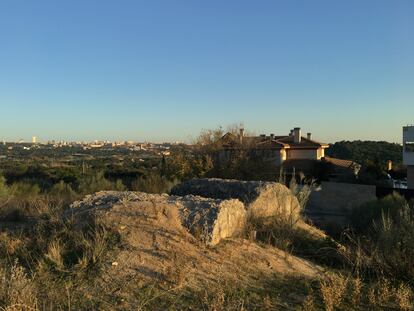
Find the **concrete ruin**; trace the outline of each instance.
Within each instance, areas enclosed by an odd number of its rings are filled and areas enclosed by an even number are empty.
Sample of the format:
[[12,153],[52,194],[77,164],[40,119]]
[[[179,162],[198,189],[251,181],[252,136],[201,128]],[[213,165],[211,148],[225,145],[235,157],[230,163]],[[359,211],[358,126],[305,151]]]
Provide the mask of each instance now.
[[315,224],[322,228],[328,228],[334,226],[338,226],[344,228],[351,225],[349,216],[354,208],[368,202],[376,200],[376,187],[372,185],[367,185],[332,182],[322,182],[319,186],[314,189],[310,195],[308,203],[305,210],[305,215]]
[[300,213],[300,205],[297,199],[286,186],[279,183],[272,182],[250,181],[230,180],[211,178],[213,179],[195,179],[184,182],[174,187],[171,192],[174,195],[196,195],[209,198],[220,199],[238,199],[244,203],[248,211],[248,216],[255,220],[258,220],[270,217],[282,217],[294,220],[299,219]]
[[222,200],[189,195],[183,197],[133,192],[102,191],[95,194],[86,196],[82,201],[77,201],[72,204],[68,216],[72,217],[80,221],[91,217],[96,217],[103,220],[108,219],[115,219],[124,217],[147,218],[155,218],[169,226],[182,227],[204,243],[208,245],[215,245],[225,238],[235,237],[239,236],[244,232],[246,224],[246,211],[242,202],[236,199]]

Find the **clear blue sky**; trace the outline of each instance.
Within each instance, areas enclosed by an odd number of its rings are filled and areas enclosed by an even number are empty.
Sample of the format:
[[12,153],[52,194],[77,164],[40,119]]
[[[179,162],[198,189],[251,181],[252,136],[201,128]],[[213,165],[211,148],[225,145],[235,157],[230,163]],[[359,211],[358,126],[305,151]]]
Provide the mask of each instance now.
[[147,1],[129,0],[0,0],[0,139],[15,140],[21,138],[29,140],[34,134],[44,141],[50,139],[83,139],[186,140],[203,129],[243,122],[246,128],[257,132],[283,134],[296,125],[314,133],[314,137],[327,142],[345,139],[365,139],[401,141],[401,125],[414,122],[414,1],[384,0],[310,1],[244,0],[153,0]]

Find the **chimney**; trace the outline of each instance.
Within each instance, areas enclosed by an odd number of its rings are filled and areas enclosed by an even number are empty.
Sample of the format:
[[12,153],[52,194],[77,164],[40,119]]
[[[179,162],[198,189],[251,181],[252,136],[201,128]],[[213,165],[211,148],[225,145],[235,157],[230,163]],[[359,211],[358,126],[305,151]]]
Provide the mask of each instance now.
[[312,139],[312,135],[309,131],[307,134],[307,139],[310,140]]
[[301,129],[298,127],[297,127],[293,129],[294,143],[300,143],[301,141]]
[[239,133],[240,143],[243,143],[244,132],[244,128],[240,128]]

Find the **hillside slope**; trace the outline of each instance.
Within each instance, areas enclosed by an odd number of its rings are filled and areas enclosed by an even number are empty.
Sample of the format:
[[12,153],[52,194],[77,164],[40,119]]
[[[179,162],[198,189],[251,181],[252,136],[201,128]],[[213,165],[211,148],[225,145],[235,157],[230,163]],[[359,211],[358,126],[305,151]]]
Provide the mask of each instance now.
[[323,270],[316,265],[273,247],[259,245],[254,242],[241,238],[234,238],[223,241],[215,247],[210,247],[192,235],[182,226],[178,209],[172,204],[157,205],[147,203],[156,200],[157,196],[149,195],[138,197],[127,192],[101,192],[74,204],[70,214],[76,223],[83,224],[90,219],[97,220],[108,229],[119,232],[122,243],[112,252],[105,265],[102,281],[102,286],[118,287],[117,294],[121,296],[125,307],[134,305],[134,288],[152,285],[158,289],[173,290],[184,288],[199,291],[207,287],[214,288],[223,283],[230,283],[247,288],[263,288],[269,280],[287,277],[312,279],[320,276]]

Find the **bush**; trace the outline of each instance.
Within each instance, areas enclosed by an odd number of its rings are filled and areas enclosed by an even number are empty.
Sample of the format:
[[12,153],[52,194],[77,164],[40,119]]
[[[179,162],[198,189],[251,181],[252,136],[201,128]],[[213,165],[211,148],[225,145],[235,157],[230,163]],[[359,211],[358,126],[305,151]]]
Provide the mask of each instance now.
[[[360,207],[355,209],[351,217],[353,226],[357,234],[359,233],[357,245],[354,251],[357,262],[369,263],[368,269],[402,279],[414,279],[414,267],[412,263],[414,256],[414,214],[413,209],[404,198],[398,195],[394,194],[383,199],[365,204]],[[356,258],[363,256],[363,260]]]
[[375,227],[375,233],[373,234],[378,252],[376,263],[383,267],[389,273],[404,278],[414,279],[414,267],[413,263],[414,253],[414,214],[411,208],[406,204],[400,209],[396,215],[382,213],[382,223]]
[[112,182],[106,179],[103,171],[99,171],[92,175],[84,177],[81,181],[79,187],[79,193],[86,194],[90,194],[95,193],[100,191],[111,190],[120,191],[124,191],[127,189],[119,178],[116,182]]
[[9,190],[6,184],[6,180],[1,174],[0,177],[0,200],[6,199],[8,197],[9,191]]
[[149,193],[168,193],[171,189],[176,183],[176,182],[168,180],[166,177],[162,177],[158,174],[152,173],[146,176],[142,176],[133,182],[131,186],[133,191],[139,191]]
[[20,201],[29,201],[34,200],[39,196],[40,192],[40,188],[37,184],[33,184],[25,182],[18,182],[13,184],[10,188],[10,192],[12,196]]
[[361,233],[369,233],[366,231],[372,230],[374,226],[377,226],[381,224],[384,215],[391,217],[391,219],[397,219],[400,212],[405,206],[407,203],[405,199],[398,194],[394,193],[393,195],[390,195],[382,199],[369,202],[362,205],[353,209],[351,213],[350,220],[352,227],[356,232]]
[[49,192],[49,196],[53,197],[52,198],[52,199],[62,201],[60,202],[70,203],[76,199],[77,195],[70,185],[65,183],[64,181],[60,181],[60,182],[54,185]]
[[104,190],[111,190],[112,184],[111,182],[104,177],[104,173],[101,171],[92,175],[84,177],[81,181],[79,187],[79,192],[85,194],[89,194]]

